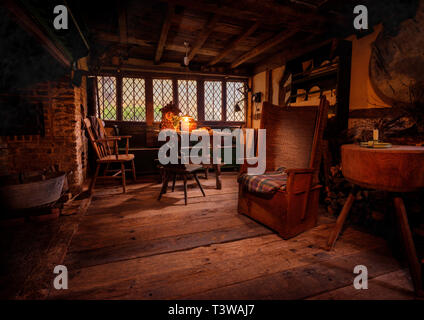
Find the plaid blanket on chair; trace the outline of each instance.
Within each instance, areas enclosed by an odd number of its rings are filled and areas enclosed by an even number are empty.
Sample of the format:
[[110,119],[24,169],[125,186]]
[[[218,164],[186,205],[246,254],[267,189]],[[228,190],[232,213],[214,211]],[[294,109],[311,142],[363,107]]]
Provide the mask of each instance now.
[[272,194],[281,189],[285,189],[288,177],[286,171],[285,173],[285,168],[280,168],[275,171],[266,173],[262,175],[253,175],[243,174],[239,176],[238,181],[241,184],[246,187],[249,192],[268,194]]

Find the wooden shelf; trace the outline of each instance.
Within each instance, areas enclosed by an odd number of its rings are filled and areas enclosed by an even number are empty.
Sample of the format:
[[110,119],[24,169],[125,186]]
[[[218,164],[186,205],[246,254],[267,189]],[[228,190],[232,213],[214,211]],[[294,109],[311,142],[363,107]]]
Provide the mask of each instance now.
[[334,63],[334,64],[327,65],[316,68],[311,70],[311,71],[300,73],[294,75],[293,78],[294,79],[292,83],[294,85],[302,83],[333,74],[336,75],[338,71],[338,67],[339,67],[338,63]]

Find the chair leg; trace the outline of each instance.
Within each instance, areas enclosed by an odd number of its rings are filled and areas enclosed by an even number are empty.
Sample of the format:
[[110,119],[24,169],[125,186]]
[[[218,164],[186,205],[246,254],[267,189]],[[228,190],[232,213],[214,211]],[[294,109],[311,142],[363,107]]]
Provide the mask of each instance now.
[[185,205],[187,205],[187,175],[185,174],[183,175],[184,183],[184,191]]
[[165,170],[163,174],[164,174],[162,186],[160,193],[157,200],[161,200],[162,194],[164,194],[168,191],[167,190],[169,179],[169,175]]
[[209,174],[209,167],[205,167],[205,179],[208,180]]
[[172,188],[172,192],[174,192],[176,180],[176,174],[173,174],[173,181]]
[[124,162],[121,162],[121,169],[122,179],[123,193],[126,193],[126,180],[125,167]]
[[107,176],[107,173],[109,169],[110,164],[108,163],[106,163],[106,167],[104,171],[103,176]]
[[91,195],[94,188],[97,177],[99,173],[100,167],[100,163],[97,163],[95,174],[91,182],[89,189],[89,192]]
[[165,180],[165,169],[161,166],[159,167],[160,177],[160,183],[163,184]]
[[201,184],[200,183],[200,182],[196,173],[193,174],[193,175],[197,183],[197,184],[199,187],[204,197],[205,197],[205,193],[203,189]]
[[134,160],[131,161],[132,165],[132,169],[133,179],[135,183],[136,181],[136,174]]

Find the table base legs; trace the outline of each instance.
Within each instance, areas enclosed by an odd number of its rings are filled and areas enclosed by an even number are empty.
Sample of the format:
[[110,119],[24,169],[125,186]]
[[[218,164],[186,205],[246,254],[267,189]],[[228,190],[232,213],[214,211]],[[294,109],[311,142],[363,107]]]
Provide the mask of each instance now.
[[[418,259],[414,243],[410,227],[408,221],[407,214],[403,200],[400,196],[394,196],[394,203],[397,221],[400,229],[403,245],[406,251],[410,271],[413,282],[416,295],[424,297],[422,273],[422,267]],[[330,235],[327,244],[327,250],[331,250],[334,246],[337,239],[354,202],[355,196],[353,192],[351,192],[340,214],[337,219],[335,226]]]
[[417,256],[416,250],[411,231],[408,221],[407,214],[404,204],[403,199],[398,196],[394,198],[394,203],[396,211],[396,215],[401,234],[402,239],[404,247],[406,251],[407,259],[416,294],[419,296],[424,296],[422,278],[422,270],[421,265]]
[[221,176],[221,166],[219,165],[214,165],[214,167],[216,178],[216,188],[220,190],[222,189],[222,184],[220,174]]
[[350,193],[344,206],[342,210],[337,219],[336,224],[334,228],[331,233],[327,243],[327,251],[331,250],[334,246],[337,239],[344,224],[348,214],[350,211],[355,199],[355,195],[352,193]]
[[216,178],[216,187],[218,190],[222,189],[222,184],[220,174],[221,176],[221,165],[215,164],[210,164],[202,166],[205,168],[205,179],[208,179],[209,173],[208,175],[208,170],[211,166],[214,169]]

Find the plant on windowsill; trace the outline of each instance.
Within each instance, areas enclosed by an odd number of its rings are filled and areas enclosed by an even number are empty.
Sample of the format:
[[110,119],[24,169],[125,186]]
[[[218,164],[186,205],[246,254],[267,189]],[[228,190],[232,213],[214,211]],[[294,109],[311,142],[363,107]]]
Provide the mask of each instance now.
[[180,118],[179,114],[181,113],[180,109],[172,102],[167,105],[161,109],[162,115],[162,119],[160,124],[160,128],[161,130],[166,129],[170,129],[177,130],[179,126]]

